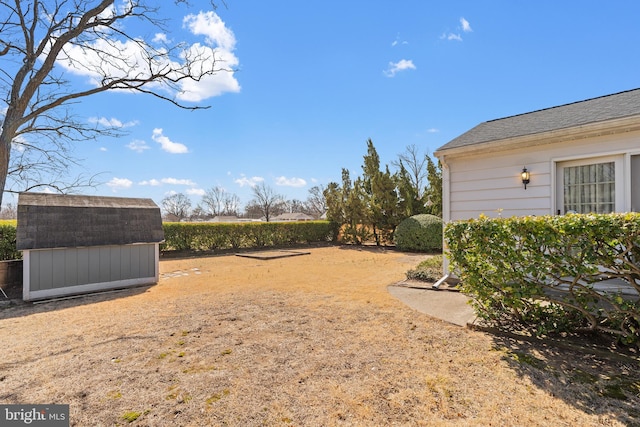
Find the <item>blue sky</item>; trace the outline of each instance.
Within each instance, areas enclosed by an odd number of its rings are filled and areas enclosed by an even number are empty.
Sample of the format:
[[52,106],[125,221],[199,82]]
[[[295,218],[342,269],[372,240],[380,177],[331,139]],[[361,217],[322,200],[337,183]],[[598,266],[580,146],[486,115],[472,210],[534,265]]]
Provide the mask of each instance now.
[[[101,94],[76,105],[75,112],[89,120],[105,120],[122,126],[127,136],[79,143],[74,155],[83,159],[84,173],[100,173],[101,186],[84,193],[126,197],[149,197],[158,203],[172,192],[188,193],[195,207],[204,191],[217,185],[239,196],[243,205],[251,199],[251,185],[263,182],[289,199],[306,199],[310,187],[340,180],[342,167],[349,169],[353,176],[360,174],[367,139],[371,137],[384,165],[391,162],[411,144],[429,153],[477,124],[484,121],[640,87],[640,3],[635,1],[547,1],[525,2],[503,1],[348,1],[322,0],[288,1],[226,0],[227,8],[186,10],[163,4],[163,12],[172,19],[168,39],[213,45],[235,70],[193,89],[192,96],[211,109],[188,112],[147,96],[124,93]],[[87,76],[73,75],[74,84],[90,85]]]

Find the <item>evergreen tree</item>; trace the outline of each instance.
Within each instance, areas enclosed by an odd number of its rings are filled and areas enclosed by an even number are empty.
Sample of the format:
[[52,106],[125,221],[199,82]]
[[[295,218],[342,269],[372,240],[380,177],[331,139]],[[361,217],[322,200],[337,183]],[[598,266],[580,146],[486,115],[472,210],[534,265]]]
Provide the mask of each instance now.
[[437,165],[431,158],[427,157],[428,161],[428,166],[427,164],[429,186],[426,192],[426,203],[427,213],[440,217],[442,217],[442,166],[438,159]]

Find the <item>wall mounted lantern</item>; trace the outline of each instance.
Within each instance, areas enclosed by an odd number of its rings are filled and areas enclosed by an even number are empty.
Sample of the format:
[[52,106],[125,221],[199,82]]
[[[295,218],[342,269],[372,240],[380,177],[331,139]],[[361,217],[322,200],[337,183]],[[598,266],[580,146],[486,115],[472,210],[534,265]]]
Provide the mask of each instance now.
[[524,167],[521,173],[522,183],[524,184],[524,188],[526,191],[527,186],[530,182],[530,172],[528,171],[526,167]]

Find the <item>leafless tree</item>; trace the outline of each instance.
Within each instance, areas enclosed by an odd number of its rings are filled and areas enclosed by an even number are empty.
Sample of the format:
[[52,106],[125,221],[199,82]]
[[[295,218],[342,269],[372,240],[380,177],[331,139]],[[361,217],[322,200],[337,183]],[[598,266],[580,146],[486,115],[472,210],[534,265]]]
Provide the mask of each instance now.
[[284,201],[283,206],[284,212],[293,213],[307,213],[307,208],[305,202],[297,199],[292,199]]
[[282,213],[284,205],[284,197],[277,193],[263,182],[253,187],[253,194],[254,198],[249,202],[249,205],[257,206],[267,222],[269,221],[274,214]]
[[[0,205],[3,192],[23,191],[45,185],[63,193],[82,185],[93,185],[92,177],[64,180],[70,165],[79,162],[71,154],[72,143],[105,135],[119,135],[118,127],[91,124],[73,114],[71,107],[85,97],[108,91],[116,90],[148,94],[181,108],[190,109],[208,108],[203,106],[194,106],[185,94],[184,84],[199,81],[223,70],[213,49],[202,45],[189,46],[160,40],[146,41],[127,32],[131,20],[149,26],[157,32],[166,33],[166,23],[157,14],[161,3],[148,0],[134,0],[119,2],[112,0],[0,0],[0,155]],[[78,71],[91,77],[92,87],[71,87],[63,69]],[[175,0],[175,3],[189,4],[187,0]]]
[[189,198],[183,193],[177,193],[166,197],[160,202],[166,215],[170,215],[175,217],[179,221],[183,220],[189,217],[191,208],[191,202]]
[[328,209],[326,201],[324,194],[326,187],[321,185],[311,187],[308,192],[308,196],[306,202],[306,207],[309,214],[314,216],[319,217],[325,213]]
[[392,161],[391,164],[399,169],[402,165],[406,170],[411,183],[415,190],[417,198],[421,199],[428,185],[428,171],[427,166],[428,162],[426,153],[421,153],[420,149],[415,145],[410,145],[406,147],[405,152],[398,155],[398,161]]
[[226,215],[237,215],[239,208],[240,199],[237,195],[227,192],[223,187],[214,187],[206,191],[205,195],[202,197],[203,209],[209,214],[213,216]]
[[231,193],[227,193],[224,199],[224,207],[221,215],[233,216],[237,216],[239,214],[240,206],[240,198],[235,194]]
[[3,207],[0,211],[0,219],[6,220],[9,219],[17,219],[17,206],[11,203],[8,203],[7,205]]

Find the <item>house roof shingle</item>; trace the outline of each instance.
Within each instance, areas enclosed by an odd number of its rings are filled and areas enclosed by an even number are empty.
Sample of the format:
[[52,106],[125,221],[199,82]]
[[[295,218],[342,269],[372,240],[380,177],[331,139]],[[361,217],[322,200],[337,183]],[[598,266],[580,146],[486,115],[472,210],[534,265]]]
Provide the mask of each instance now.
[[511,138],[537,134],[552,131],[571,128],[599,122],[633,116],[640,115],[640,88],[626,91],[535,111],[489,121],[480,124],[437,149],[436,152]]
[[160,208],[150,199],[32,193],[20,193],[18,201],[17,246],[18,250],[130,244],[137,243],[157,243],[164,240]]

